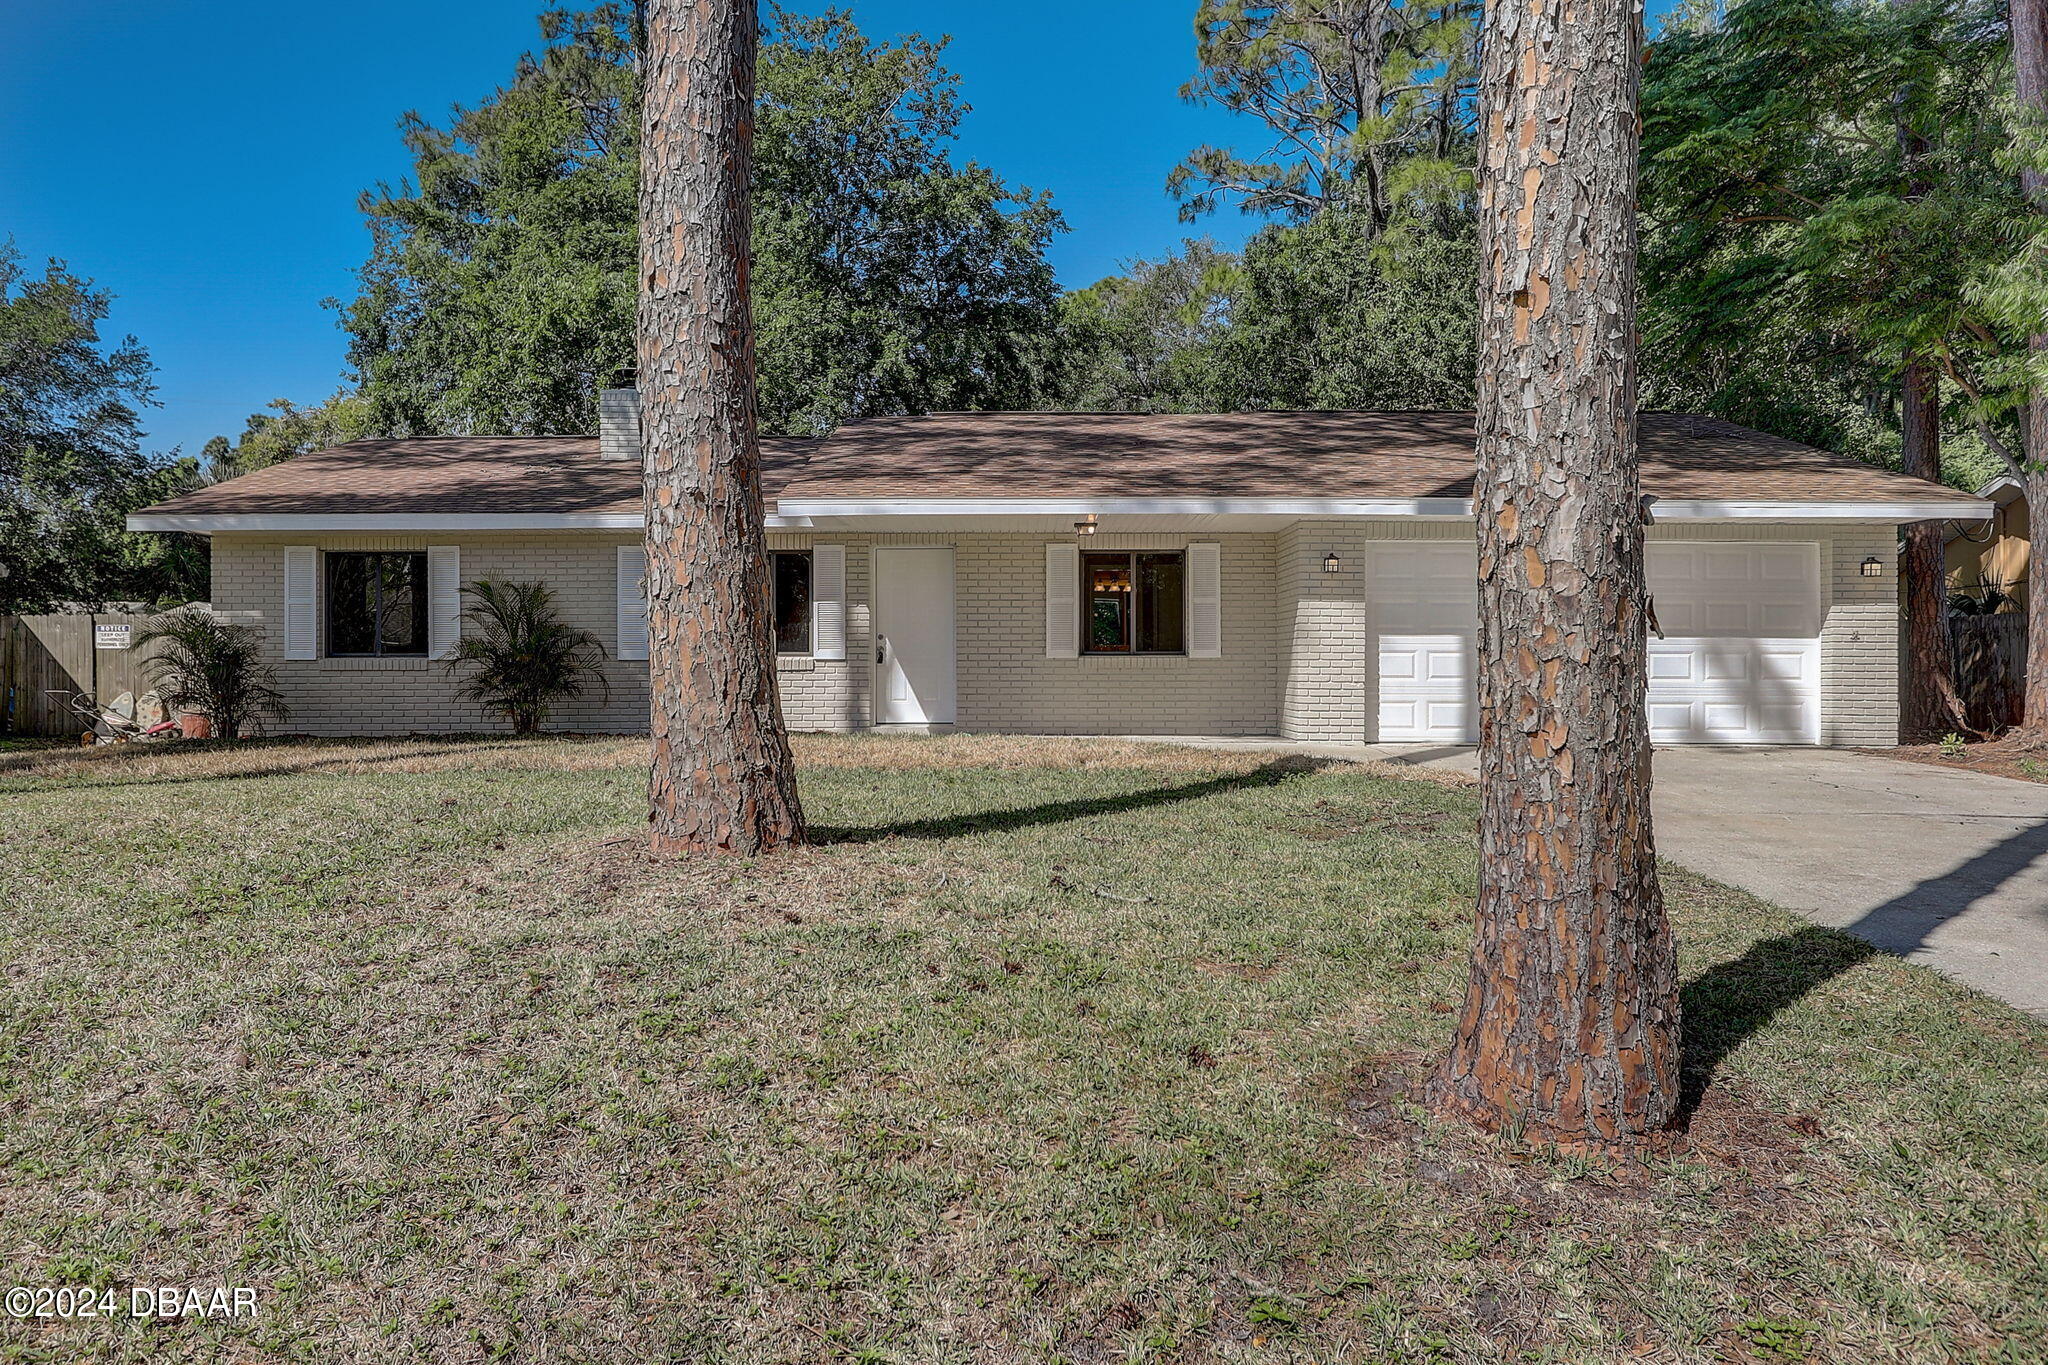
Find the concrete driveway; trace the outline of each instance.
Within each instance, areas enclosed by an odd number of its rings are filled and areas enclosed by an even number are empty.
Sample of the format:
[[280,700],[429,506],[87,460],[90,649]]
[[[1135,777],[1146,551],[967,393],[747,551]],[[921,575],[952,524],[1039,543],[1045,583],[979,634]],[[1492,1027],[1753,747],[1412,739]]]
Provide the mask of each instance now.
[[[1654,801],[1659,852],[1672,861],[1939,970],[2048,1021],[2048,786],[1848,751],[1812,749],[1682,747],[1656,751]],[[1240,739],[1198,741],[1217,748],[1258,748],[1476,770],[1475,752],[1469,748],[1285,743]]]
[[1654,803],[1660,852],[1671,860],[1953,976],[2048,1020],[2048,786],[1853,752],[1824,750],[1679,748],[1656,752]]

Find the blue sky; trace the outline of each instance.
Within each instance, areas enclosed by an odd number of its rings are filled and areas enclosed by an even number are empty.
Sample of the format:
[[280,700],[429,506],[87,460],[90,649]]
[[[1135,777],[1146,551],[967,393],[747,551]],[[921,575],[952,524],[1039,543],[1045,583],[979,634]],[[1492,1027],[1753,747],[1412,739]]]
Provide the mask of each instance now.
[[[372,0],[282,5],[241,0],[98,0],[75,4],[12,4],[0,57],[0,239],[11,235],[31,265],[55,254],[117,295],[111,330],[136,334],[158,361],[161,407],[146,414],[151,448],[196,451],[210,434],[239,434],[246,416],[277,396],[318,402],[342,382],[344,339],[320,299],[348,293],[369,241],[354,203],[359,190],[409,170],[394,124],[408,107],[437,116],[454,102],[474,103],[508,76],[517,53],[534,45],[540,0]],[[953,34],[949,60],[972,107],[958,149],[1015,183],[1051,190],[1073,228],[1053,249],[1062,284],[1086,285],[1135,255],[1160,255],[1192,230],[1235,245],[1251,225],[1233,210],[1186,229],[1162,184],[1183,153],[1206,141],[1255,140],[1254,128],[1177,98],[1193,67],[1192,0],[1038,0],[1030,5],[950,0],[839,0],[872,36]]]

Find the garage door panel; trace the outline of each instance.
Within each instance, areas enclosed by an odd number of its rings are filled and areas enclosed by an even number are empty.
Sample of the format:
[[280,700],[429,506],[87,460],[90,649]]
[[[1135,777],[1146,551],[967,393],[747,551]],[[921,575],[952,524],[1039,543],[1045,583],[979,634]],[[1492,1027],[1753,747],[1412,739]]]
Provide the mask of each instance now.
[[1694,658],[1688,651],[1665,651],[1653,647],[1649,657],[1648,671],[1651,682],[1692,681]]
[[[1819,634],[1822,617],[1818,546],[1808,543],[1723,543],[1649,546],[1648,576],[1664,638],[1649,642],[1647,718],[1656,743],[1816,743],[1819,736]],[[1478,710],[1475,690],[1476,554],[1467,546],[1405,546],[1374,550],[1369,566],[1379,667],[1379,738],[1388,741],[1471,742],[1476,739]]]
[[1380,738],[1389,741],[1463,742],[1476,731],[1475,644],[1470,632],[1454,632],[1422,636],[1381,635],[1379,652],[1380,704]]

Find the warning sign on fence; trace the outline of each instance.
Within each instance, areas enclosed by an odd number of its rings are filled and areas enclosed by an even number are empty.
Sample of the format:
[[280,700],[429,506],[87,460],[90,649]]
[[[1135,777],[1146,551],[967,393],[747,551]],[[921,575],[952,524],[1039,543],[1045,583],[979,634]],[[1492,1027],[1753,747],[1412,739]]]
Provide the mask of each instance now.
[[94,645],[97,650],[126,650],[130,648],[133,629],[131,624],[96,624],[94,630]]

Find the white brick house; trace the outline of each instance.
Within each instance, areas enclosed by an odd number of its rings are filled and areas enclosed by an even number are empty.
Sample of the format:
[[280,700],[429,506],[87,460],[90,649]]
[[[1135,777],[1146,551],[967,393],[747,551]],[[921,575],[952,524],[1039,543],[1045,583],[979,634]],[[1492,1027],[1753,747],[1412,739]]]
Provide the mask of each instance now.
[[[1441,413],[1283,413],[1171,416],[985,413],[858,422],[828,440],[768,442],[764,455],[784,713],[800,731],[916,725],[1043,733],[1276,735],[1306,740],[1469,742],[1476,730],[1471,667],[1475,588],[1470,415]],[[647,725],[646,624],[640,589],[639,472],[629,404],[610,398],[605,436],[369,441],[318,452],[135,514],[131,529],[206,533],[213,539],[213,606],[264,626],[292,712],[286,730],[327,735],[479,731],[495,723],[455,695],[444,654],[459,631],[459,585],[485,578],[547,581],[568,616],[604,640],[609,691],[562,709],[560,729],[631,732]],[[1894,556],[1899,524],[1921,520],[1982,521],[1989,505],[1940,487],[1708,419],[1646,415],[1642,435],[1645,490],[1655,497],[1649,570],[1663,637],[1651,643],[1650,723],[1656,741],[1881,745],[1897,742],[1898,634]]]

